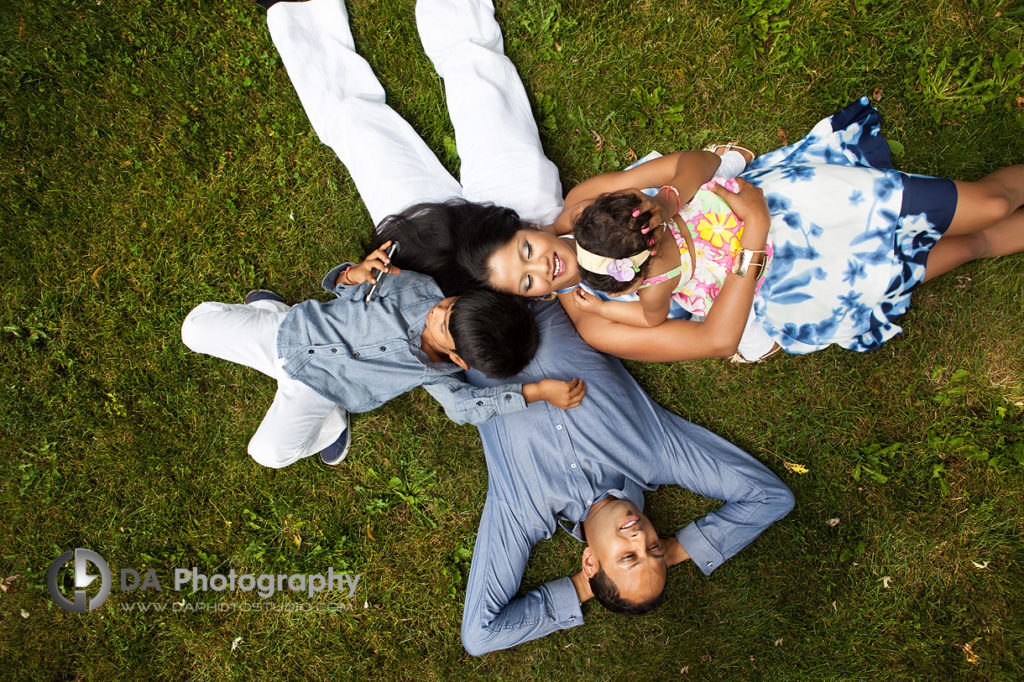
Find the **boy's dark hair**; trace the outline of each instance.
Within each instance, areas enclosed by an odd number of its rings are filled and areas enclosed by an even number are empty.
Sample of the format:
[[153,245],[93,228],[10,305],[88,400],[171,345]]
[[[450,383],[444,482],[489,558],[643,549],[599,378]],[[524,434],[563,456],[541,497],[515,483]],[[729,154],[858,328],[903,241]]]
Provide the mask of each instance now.
[[[582,211],[573,224],[573,234],[579,246],[597,255],[612,258],[628,258],[650,248],[651,234],[642,234],[640,230],[651,218],[651,212],[645,212],[634,218],[631,213],[640,206],[640,200],[635,194],[613,193],[599,198]],[[639,280],[645,279],[652,261],[649,257],[639,268],[633,279],[621,283],[610,275],[591,272],[580,266],[579,270],[582,281],[593,289],[613,294],[621,292],[631,287]]]
[[602,568],[589,580],[589,584],[596,600],[605,608],[615,613],[633,616],[643,615],[651,612],[657,608],[663,603],[665,595],[664,589],[654,597],[643,602],[632,602],[622,598],[617,587],[608,577]]
[[536,321],[526,301],[519,297],[493,291],[488,289],[479,288],[467,292],[456,299],[449,320],[449,330],[453,338],[456,353],[472,368],[494,378],[505,378],[518,373],[532,360],[539,344],[539,334]]
[[380,223],[367,244],[368,253],[388,240],[397,240],[402,244],[393,262],[399,267],[431,276],[438,284],[446,296],[455,296],[487,283],[489,276],[488,259],[495,250],[513,239],[516,232],[524,227],[514,210],[489,204],[474,203],[459,199],[453,199],[443,203],[424,203],[415,205],[387,217]]

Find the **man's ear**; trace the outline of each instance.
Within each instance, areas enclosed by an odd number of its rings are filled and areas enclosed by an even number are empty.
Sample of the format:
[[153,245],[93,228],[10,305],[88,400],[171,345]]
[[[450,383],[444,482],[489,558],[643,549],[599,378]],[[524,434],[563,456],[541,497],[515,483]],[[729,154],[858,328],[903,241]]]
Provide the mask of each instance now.
[[587,578],[591,578],[600,571],[600,565],[589,545],[587,545],[584,550],[582,555],[581,566],[582,571]]
[[468,371],[471,368],[468,364],[461,356],[454,352],[450,352],[449,355],[450,361],[463,369]]

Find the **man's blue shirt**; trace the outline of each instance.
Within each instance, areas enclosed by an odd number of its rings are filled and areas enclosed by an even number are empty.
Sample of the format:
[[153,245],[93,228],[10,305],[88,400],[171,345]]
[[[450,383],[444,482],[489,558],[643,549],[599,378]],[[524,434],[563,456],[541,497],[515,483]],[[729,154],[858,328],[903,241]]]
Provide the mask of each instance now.
[[[719,509],[677,531],[676,537],[702,573],[709,574],[792,508],[793,498],[788,489],[772,472],[731,443],[662,409],[647,396],[618,360],[594,350],[581,339],[558,303],[535,306],[542,340],[534,361],[514,380],[525,382],[548,378],[568,380],[578,377],[586,382],[587,394],[579,407],[564,411],[543,403],[531,404],[526,410],[501,417],[479,426],[490,480],[468,583],[462,630],[464,646],[473,654],[504,648],[583,622],[579,601],[570,578],[555,580],[516,598],[530,550],[537,541],[552,536],[559,523],[581,540],[581,525],[593,503],[610,494],[643,508],[643,492],[664,485],[679,485],[705,496],[726,501]],[[490,386],[495,382],[471,371],[467,379],[478,386]]]

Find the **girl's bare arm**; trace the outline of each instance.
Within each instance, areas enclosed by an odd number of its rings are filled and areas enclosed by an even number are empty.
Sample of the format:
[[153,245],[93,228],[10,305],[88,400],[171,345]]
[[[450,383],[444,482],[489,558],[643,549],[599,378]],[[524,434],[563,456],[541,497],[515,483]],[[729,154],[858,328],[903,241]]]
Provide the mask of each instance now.
[[[709,180],[720,165],[720,157],[710,152],[696,151],[674,153],[641,164],[632,169],[601,174],[584,181],[572,189],[566,197],[563,209],[552,226],[555,234],[567,234],[571,232],[574,219],[595,199],[605,193],[635,188],[659,187],[668,184],[675,186],[679,190],[681,201],[685,204],[702,184]],[[675,196],[667,198],[675,202]]]

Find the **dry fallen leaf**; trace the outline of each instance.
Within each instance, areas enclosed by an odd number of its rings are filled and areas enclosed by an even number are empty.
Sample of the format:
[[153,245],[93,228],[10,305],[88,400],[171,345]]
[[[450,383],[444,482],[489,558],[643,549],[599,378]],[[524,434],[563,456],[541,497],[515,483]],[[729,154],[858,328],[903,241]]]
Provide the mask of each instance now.
[[781,646],[783,642],[783,638],[778,638],[773,644],[773,646],[777,646],[775,647]]
[[702,663],[709,663],[712,659],[711,655],[709,653],[705,653],[702,657],[701,659]]
[[840,518],[832,518],[827,521],[827,522],[830,527],[835,527],[839,525],[840,523]]
[[5,593],[10,592],[14,592],[15,590],[13,582],[21,576],[16,574],[8,577],[3,580],[0,584],[0,591]]
[[979,656],[973,652],[973,644],[977,642],[980,638],[976,638],[968,643],[963,645],[960,647],[964,652],[966,661],[976,666],[979,662]]
[[685,666],[680,670],[680,674],[688,674],[690,670],[690,669],[689,665]]
[[20,609],[20,614],[23,619],[28,619],[30,616],[29,612],[24,609]]
[[97,267],[93,272],[91,276],[92,280],[97,287],[99,286],[98,276],[100,272],[105,266],[104,264]]
[[605,141],[602,135],[600,135],[597,131],[593,129],[589,129],[593,136],[595,141],[595,150],[601,150],[603,147]]
[[784,461],[784,467],[791,472],[798,474],[805,474],[809,472],[809,469],[803,465],[796,463]]
[[982,562],[977,562],[973,561],[971,562],[973,566],[979,569],[986,569],[989,563],[987,560]]
[[243,640],[242,636],[237,636],[232,642],[231,647],[231,651],[232,651],[236,650],[239,645]]
[[892,580],[893,579],[889,576],[885,576],[881,578],[878,581],[883,583],[883,587],[884,589],[888,589]]

